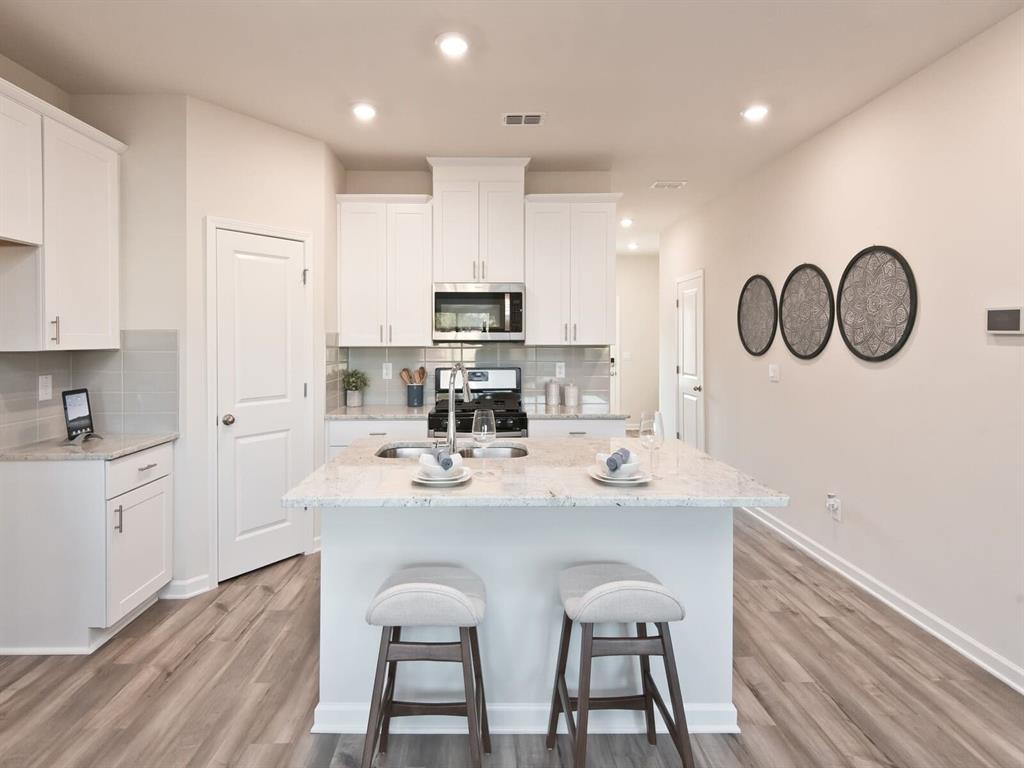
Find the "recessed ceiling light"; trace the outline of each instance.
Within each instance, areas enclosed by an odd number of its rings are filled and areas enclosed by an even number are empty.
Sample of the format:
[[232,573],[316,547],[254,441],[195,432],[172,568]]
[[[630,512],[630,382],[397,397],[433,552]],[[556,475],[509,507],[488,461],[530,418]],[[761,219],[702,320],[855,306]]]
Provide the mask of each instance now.
[[637,242],[633,241],[629,243],[628,243],[627,247],[630,251],[634,251],[638,250],[639,246]]
[[625,217],[620,220],[620,225],[624,228],[628,228],[633,225],[633,221],[630,217]]
[[740,115],[747,121],[753,123],[758,123],[763,121],[769,112],[769,108],[767,106],[759,104],[748,106]]
[[376,115],[376,109],[372,104],[365,102],[360,102],[353,105],[352,110],[354,116],[362,122],[368,122],[373,120]]
[[446,33],[439,36],[435,42],[438,47],[446,58],[453,59],[462,59],[468,51],[469,45],[465,37],[457,33]]

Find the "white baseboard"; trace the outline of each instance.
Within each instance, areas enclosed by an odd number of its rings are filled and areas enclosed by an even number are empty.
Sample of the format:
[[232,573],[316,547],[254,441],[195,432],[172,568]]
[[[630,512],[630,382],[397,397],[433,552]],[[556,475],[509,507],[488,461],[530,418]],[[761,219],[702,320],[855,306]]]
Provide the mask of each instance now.
[[176,600],[194,597],[216,587],[216,583],[212,583],[209,574],[204,574],[187,579],[173,580],[164,587],[159,593],[160,599]]
[[[490,731],[495,734],[531,734],[546,733],[549,710],[549,702],[533,704],[487,704]],[[369,707],[367,703],[347,703],[319,702],[315,710],[312,733],[361,734],[366,732]],[[716,704],[686,703],[685,708],[689,733],[739,733],[736,708],[731,704]],[[588,731],[592,733],[644,733],[644,726],[641,712],[600,710],[591,712]],[[467,732],[466,720],[460,718],[423,716],[414,718],[399,718],[392,721],[392,733],[404,733],[455,734]],[[659,732],[667,732],[660,717],[656,715]],[[563,718],[560,724],[560,733],[566,732]]]
[[141,614],[157,602],[158,597],[154,595],[135,608],[111,627],[103,628],[91,628],[87,630],[89,639],[86,644],[79,646],[34,646],[0,647],[0,656],[7,655],[89,655],[98,649]]
[[741,508],[815,559],[838,573],[857,586],[875,597],[965,657],[1019,692],[1024,693],[1024,669],[947,622],[794,528],[763,508]]

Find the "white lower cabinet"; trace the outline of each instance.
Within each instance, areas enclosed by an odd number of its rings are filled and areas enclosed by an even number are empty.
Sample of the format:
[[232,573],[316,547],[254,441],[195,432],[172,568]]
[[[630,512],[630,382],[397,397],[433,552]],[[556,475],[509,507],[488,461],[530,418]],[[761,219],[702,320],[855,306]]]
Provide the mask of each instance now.
[[625,437],[625,419],[530,419],[529,424],[529,437]]
[[422,441],[429,439],[426,418],[414,420],[408,419],[338,420],[326,420],[326,457],[328,461],[338,455],[343,448],[349,446],[355,439],[370,438],[378,439],[381,443],[410,440]]
[[172,578],[173,526],[173,450],[171,442],[113,459],[0,461],[0,630],[0,654],[90,653],[113,635]]

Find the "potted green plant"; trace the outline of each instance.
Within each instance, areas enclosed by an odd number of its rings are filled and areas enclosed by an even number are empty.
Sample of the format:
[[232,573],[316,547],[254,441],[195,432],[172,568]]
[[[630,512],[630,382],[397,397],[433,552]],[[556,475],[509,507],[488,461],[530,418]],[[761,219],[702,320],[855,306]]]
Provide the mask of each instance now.
[[363,396],[362,391],[368,386],[369,382],[367,375],[363,372],[356,369],[345,371],[342,378],[343,384],[346,394],[346,406],[351,407],[359,407],[363,405]]

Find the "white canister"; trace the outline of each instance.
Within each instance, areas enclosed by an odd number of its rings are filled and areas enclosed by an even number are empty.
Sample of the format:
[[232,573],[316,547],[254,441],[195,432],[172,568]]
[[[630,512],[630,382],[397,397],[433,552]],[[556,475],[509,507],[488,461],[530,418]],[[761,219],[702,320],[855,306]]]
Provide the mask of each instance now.
[[550,412],[558,408],[560,400],[560,386],[557,380],[551,379],[545,384],[545,409]]
[[564,401],[564,405],[569,408],[575,408],[579,406],[579,390],[578,386],[571,382],[565,384],[563,389]]

